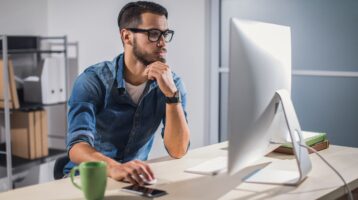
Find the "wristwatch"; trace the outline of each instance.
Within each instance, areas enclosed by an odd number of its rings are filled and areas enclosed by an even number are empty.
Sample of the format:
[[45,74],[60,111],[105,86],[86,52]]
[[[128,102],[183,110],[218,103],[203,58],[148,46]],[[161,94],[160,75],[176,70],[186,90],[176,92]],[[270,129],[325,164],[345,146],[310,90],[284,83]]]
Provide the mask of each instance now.
[[181,96],[179,90],[177,90],[172,97],[166,97],[166,103],[169,104],[173,104],[180,103],[181,101]]

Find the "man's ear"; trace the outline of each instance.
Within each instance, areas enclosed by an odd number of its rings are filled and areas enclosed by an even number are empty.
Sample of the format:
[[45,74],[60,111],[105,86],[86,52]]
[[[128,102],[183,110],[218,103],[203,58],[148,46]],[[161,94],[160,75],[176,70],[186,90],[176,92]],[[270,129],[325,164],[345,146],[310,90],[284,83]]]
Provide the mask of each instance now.
[[132,40],[133,34],[129,31],[127,29],[124,29],[120,30],[120,32],[121,38],[123,42],[123,44],[129,45],[132,45]]

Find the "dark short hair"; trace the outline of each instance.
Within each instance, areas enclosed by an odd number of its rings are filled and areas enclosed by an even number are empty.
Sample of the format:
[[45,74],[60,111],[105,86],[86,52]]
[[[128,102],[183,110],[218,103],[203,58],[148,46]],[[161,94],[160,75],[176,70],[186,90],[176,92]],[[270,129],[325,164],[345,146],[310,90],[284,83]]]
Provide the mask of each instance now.
[[158,4],[153,2],[143,1],[138,1],[136,2],[131,2],[127,4],[123,7],[119,13],[117,20],[118,26],[120,30],[124,28],[134,28],[138,26],[142,21],[141,20],[141,14],[149,12],[154,14],[163,15],[167,18],[168,18],[168,13],[166,9],[162,6]]

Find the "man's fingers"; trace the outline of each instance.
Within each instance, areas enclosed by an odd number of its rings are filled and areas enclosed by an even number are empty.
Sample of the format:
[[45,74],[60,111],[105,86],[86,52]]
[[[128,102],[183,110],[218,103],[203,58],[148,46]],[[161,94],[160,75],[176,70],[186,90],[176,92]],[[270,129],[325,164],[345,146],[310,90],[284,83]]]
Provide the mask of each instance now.
[[147,74],[149,80],[155,80],[157,78],[155,77],[154,76],[154,75],[150,73]]
[[137,163],[140,167],[139,171],[143,177],[144,178],[147,180],[153,180],[154,178],[154,174],[150,168],[149,165],[141,161],[136,161]]
[[132,184],[136,184],[134,185],[139,184],[137,182],[131,174],[130,173],[126,175],[128,176],[125,177],[126,180]]
[[121,181],[125,181],[138,185],[144,185],[144,184],[146,180],[150,181],[154,179],[154,174],[152,170],[150,169],[149,165],[141,161],[137,160],[136,160],[117,166],[120,168],[111,170],[111,177],[116,180]]
[[161,76],[162,75],[161,72],[153,69],[151,70],[150,70],[148,74],[148,78],[150,78],[159,79]]
[[169,69],[169,66],[166,64],[159,61],[152,63],[149,65],[148,65],[146,69],[156,68],[161,69]]
[[148,79],[152,80],[156,80],[157,77],[156,76],[154,73],[148,73]]
[[155,179],[154,174],[150,167],[145,162],[143,166],[143,170],[145,173],[145,177],[146,175],[147,180],[151,180]]
[[127,179],[133,184],[139,185],[143,185],[144,183],[141,177],[139,176],[140,172],[138,172],[136,164],[132,163],[128,163],[128,166],[127,164],[125,171],[126,169],[126,179]]
[[168,72],[168,68],[160,68],[153,67],[149,68],[146,68],[144,72],[144,74],[148,76],[149,79],[149,75],[150,76],[152,72],[156,72],[161,73],[161,74],[166,72],[167,70]]
[[144,185],[144,183],[143,178],[139,175],[144,173],[140,170],[133,170],[132,174],[131,175],[133,179],[138,183],[136,184],[143,185]]
[[145,68],[144,73],[145,75],[149,75],[148,74],[150,70],[151,69],[147,67],[148,68]]
[[148,79],[154,80],[160,77],[158,77],[159,74],[157,70],[157,69],[152,68],[148,70],[148,74],[146,75],[148,75]]

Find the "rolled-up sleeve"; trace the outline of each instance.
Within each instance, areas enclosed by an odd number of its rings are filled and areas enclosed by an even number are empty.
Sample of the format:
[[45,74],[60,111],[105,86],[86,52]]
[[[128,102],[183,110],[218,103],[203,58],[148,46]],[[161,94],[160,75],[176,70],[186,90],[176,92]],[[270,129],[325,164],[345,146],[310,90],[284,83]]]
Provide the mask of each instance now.
[[99,79],[94,72],[88,71],[83,73],[77,78],[75,83],[73,87],[71,96],[68,102],[68,129],[67,134],[66,147],[68,152],[73,146],[75,144],[79,142],[86,142],[94,148],[94,139],[96,132],[96,113],[98,109],[103,103],[103,85]]
[[[180,92],[181,97],[181,105],[183,109],[185,118],[187,123],[188,123],[187,113],[186,109],[187,101],[187,91],[183,82],[179,77],[175,76],[174,82],[175,82],[177,88]],[[163,127],[161,133],[163,139],[164,137],[165,129],[166,119],[165,121],[166,116],[164,115],[162,119],[162,121]],[[186,151],[188,151],[190,147],[190,138],[189,141]],[[164,146],[165,148],[168,153],[170,153],[169,152],[165,145]]]
[[[184,113],[186,121],[188,124],[187,110],[186,112],[187,98],[187,91],[183,82],[179,77],[177,77],[176,75],[174,80],[177,88],[180,92],[181,103]],[[166,116],[164,115],[162,119],[162,121],[163,127],[161,132],[162,138],[164,138],[165,124],[165,120]]]

